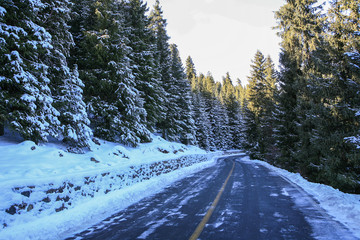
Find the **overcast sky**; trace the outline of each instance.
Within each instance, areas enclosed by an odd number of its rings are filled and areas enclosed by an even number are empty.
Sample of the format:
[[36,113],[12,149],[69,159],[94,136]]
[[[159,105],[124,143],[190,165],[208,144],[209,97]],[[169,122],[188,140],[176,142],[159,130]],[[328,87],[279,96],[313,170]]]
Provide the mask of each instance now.
[[[238,77],[245,83],[249,74],[251,61],[258,49],[266,56],[270,54],[276,65],[278,64],[279,44],[280,39],[276,35],[276,31],[271,28],[277,25],[274,16],[274,11],[278,10],[285,2],[284,0],[160,0],[164,14],[168,24],[167,29],[168,33],[171,38],[169,43],[177,43],[183,62],[184,62],[189,54],[193,59],[197,72],[206,74],[209,70],[219,82],[228,71],[234,83]],[[147,0],[148,5],[151,9],[154,4],[155,0]]]

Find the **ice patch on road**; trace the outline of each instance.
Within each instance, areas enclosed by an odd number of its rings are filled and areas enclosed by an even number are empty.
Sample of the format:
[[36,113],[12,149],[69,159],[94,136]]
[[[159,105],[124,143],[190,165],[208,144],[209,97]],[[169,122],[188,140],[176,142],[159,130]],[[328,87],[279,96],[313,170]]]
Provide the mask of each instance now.
[[283,188],[282,191],[282,195],[287,196],[289,196],[289,194],[285,188]]
[[213,224],[213,226],[215,229],[221,227],[219,226],[223,225],[223,222],[215,222],[217,223]]
[[202,189],[203,189],[206,184],[217,175],[218,169],[217,170],[213,172],[209,175],[207,176],[201,177],[195,180],[195,182],[193,182],[192,186],[197,186],[192,188],[191,190],[187,189],[184,189],[181,195],[185,195],[183,196],[189,195],[181,201],[179,205],[182,206],[187,205],[190,199],[195,198],[201,190]]
[[235,189],[241,188],[242,187],[242,183],[240,182],[233,182],[232,188]]
[[137,239],[148,239],[149,236],[159,227],[163,225],[167,222],[167,219],[165,218],[160,220],[159,220],[154,223],[155,222],[150,223],[153,224],[150,228],[141,234]]
[[285,217],[278,212],[275,212],[273,215],[274,217],[279,218],[283,218]]
[[192,195],[188,196],[179,203],[179,205],[183,206],[188,204],[188,202],[190,199],[195,197],[195,195]]

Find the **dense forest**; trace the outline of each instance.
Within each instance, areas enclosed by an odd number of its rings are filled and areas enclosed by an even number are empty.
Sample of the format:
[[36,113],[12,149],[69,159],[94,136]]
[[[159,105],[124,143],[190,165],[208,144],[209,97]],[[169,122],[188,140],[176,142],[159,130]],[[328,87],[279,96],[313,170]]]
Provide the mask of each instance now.
[[234,84],[229,73],[220,81],[215,80],[209,71],[206,75],[198,73],[191,57],[187,58],[184,67],[176,44],[170,44],[162,9],[158,0],[150,11],[143,0],[5,0],[0,3],[0,136],[8,129],[35,143],[45,142],[52,138],[60,140],[69,146],[68,151],[80,153],[86,149],[94,137],[132,146],[151,141],[151,133],[159,134],[165,139],[198,146],[207,150],[246,149],[252,158],[262,159],[272,164],[301,174],[309,180],[328,184],[347,192],[360,193],[360,6],[357,0],[331,0],[327,9],[315,0],[288,0],[275,14],[278,34],[281,38],[280,67],[278,72],[270,56],[266,57],[259,51],[255,53],[247,85],[243,86],[238,78]]

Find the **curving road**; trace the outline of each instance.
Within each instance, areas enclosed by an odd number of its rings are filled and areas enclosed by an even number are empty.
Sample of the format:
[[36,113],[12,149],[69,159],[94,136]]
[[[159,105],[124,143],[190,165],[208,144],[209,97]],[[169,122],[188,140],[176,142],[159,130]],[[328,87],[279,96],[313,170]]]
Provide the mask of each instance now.
[[168,187],[162,192],[154,195],[118,213],[98,224],[68,239],[96,239],[100,240],[109,239],[189,239],[192,235],[194,239],[275,239],[355,239],[344,226],[333,220],[317,205],[315,201],[297,186],[291,183],[262,166],[248,161],[242,161],[243,155],[220,158],[215,166],[205,169]]

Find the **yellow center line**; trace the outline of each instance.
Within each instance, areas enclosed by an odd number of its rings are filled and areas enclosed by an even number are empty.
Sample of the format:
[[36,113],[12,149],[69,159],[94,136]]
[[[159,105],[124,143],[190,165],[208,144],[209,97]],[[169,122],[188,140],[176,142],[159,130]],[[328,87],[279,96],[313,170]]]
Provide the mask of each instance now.
[[231,170],[227,178],[221,188],[215,199],[204,217],[197,227],[196,229],[189,239],[190,240],[194,240],[198,239],[198,238],[202,232],[206,224],[210,218],[217,205],[224,190],[226,186],[228,181],[232,174],[235,166],[235,162],[234,162]]

